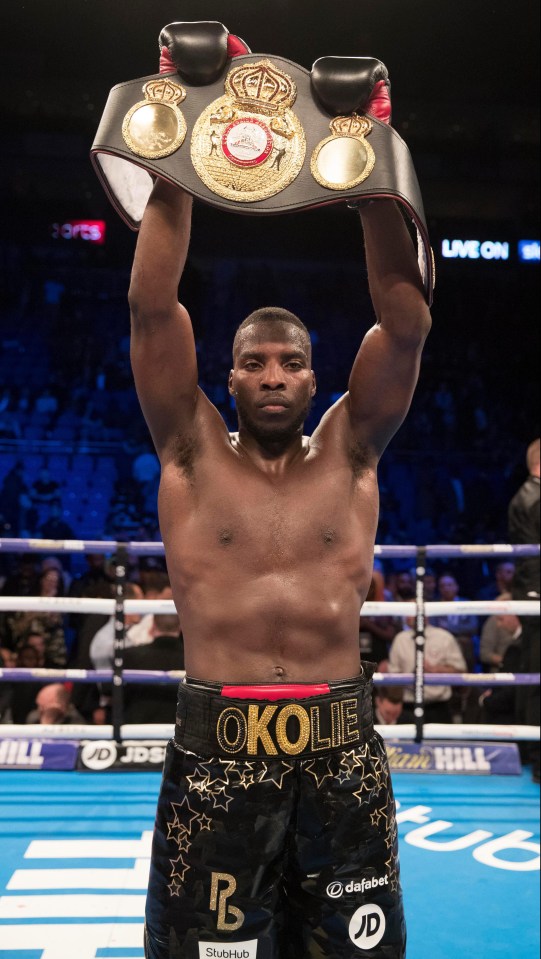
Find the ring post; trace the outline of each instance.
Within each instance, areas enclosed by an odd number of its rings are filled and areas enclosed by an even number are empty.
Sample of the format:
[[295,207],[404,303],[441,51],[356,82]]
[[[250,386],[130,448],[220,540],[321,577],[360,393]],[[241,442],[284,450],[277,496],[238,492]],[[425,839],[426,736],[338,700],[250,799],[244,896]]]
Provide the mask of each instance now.
[[112,700],[111,708],[112,712],[113,738],[117,742],[121,741],[121,728],[123,721],[123,709],[124,703],[122,674],[123,670],[123,655],[125,643],[125,610],[124,606],[126,577],[128,558],[127,550],[123,547],[119,547],[115,557],[115,612],[114,645]]
[[417,551],[416,566],[416,609],[415,632],[415,661],[414,684],[414,713],[416,734],[415,743],[421,743],[423,739],[423,730],[425,713],[424,704],[424,670],[426,617],[425,612],[425,598],[424,579],[426,572],[426,547],[419,547]]

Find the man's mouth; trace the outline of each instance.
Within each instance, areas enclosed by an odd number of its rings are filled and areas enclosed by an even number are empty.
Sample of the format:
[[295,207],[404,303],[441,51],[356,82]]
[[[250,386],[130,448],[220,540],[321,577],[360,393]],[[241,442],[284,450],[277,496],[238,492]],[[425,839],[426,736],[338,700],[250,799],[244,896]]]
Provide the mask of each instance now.
[[286,401],[278,397],[274,398],[268,398],[257,406],[260,409],[265,409],[269,411],[277,411],[286,409],[290,406]]

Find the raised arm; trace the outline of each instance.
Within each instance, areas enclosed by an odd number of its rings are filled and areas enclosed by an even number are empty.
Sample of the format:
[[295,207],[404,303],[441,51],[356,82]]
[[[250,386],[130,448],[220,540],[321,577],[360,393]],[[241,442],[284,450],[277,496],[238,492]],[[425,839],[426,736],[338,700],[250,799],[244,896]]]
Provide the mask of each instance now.
[[187,257],[190,236],[192,199],[187,193],[159,179],[155,185],[144,214],[139,234],[134,258],[129,295],[131,315],[131,360],[138,397],[158,454],[162,458],[175,437],[189,432],[194,420],[197,401],[197,363],[192,325],[187,311],[178,301],[178,287]]
[[379,456],[402,423],[409,409],[418,377],[422,349],[431,326],[430,314],[424,297],[415,248],[401,213],[393,200],[377,200],[361,207],[362,224],[364,231],[370,293],[376,316],[376,325],[365,335],[353,367],[349,383],[349,408],[351,429],[356,439],[370,448]]

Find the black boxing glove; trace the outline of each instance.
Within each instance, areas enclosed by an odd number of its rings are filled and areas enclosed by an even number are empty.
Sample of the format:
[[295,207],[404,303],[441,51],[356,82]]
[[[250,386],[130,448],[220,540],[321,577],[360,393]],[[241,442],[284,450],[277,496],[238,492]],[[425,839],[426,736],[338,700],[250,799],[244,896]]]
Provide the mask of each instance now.
[[251,52],[248,46],[239,38],[231,34],[222,23],[215,21],[202,21],[200,22],[174,22],[163,28],[159,36],[160,52],[160,61],[159,70],[160,74],[176,71],[182,79],[194,86],[206,85],[216,81],[223,71],[229,59]]
[[387,124],[391,121],[390,83],[388,71],[385,65],[377,59],[364,57],[324,57],[317,60],[312,67],[311,81],[314,93],[326,110],[335,116],[354,113],[367,114]]

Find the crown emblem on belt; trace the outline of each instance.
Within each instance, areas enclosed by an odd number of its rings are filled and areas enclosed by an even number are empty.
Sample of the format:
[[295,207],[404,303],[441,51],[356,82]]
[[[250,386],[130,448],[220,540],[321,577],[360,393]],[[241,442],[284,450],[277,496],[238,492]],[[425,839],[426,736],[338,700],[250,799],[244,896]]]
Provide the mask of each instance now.
[[349,116],[340,116],[336,118],[331,122],[330,127],[333,134],[337,136],[363,137],[372,130],[372,125],[370,120],[366,117],[354,113]]
[[294,81],[269,60],[263,60],[258,62],[241,65],[230,72],[225,83],[226,94],[234,99],[238,105],[258,113],[273,114],[282,113],[293,105],[297,97],[297,88]]
[[177,104],[182,102],[186,97],[186,92],[184,88],[168,79],[160,79],[147,82],[142,88],[146,99],[155,102],[161,102],[169,104]]

